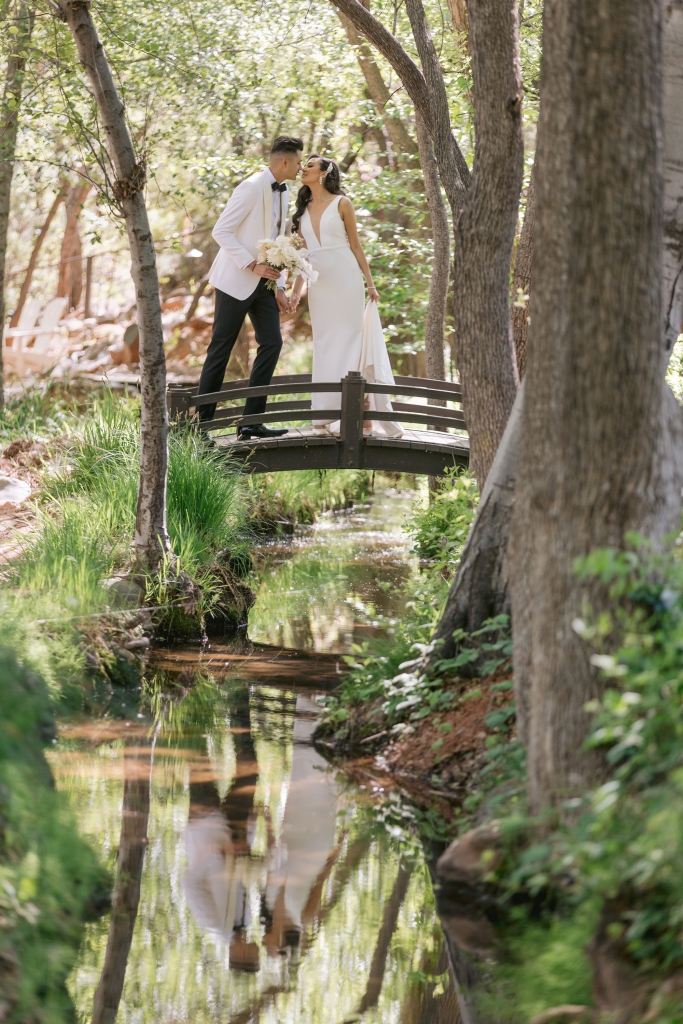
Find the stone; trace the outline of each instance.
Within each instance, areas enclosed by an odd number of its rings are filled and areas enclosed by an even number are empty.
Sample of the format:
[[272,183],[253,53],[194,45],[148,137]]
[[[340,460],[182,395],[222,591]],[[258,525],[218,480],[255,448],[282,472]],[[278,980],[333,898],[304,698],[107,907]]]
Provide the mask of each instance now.
[[137,584],[131,580],[123,578],[114,577],[103,581],[102,586],[110,593],[110,601],[111,607],[123,609],[134,609],[139,607],[142,602],[144,595],[142,588]]
[[22,480],[12,477],[0,476],[0,509],[11,509],[17,507],[25,501],[29,496],[31,492],[30,484]]
[[502,839],[497,820],[469,831],[451,844],[439,859],[436,866],[437,876],[444,881],[459,882],[473,885],[478,883],[484,875],[497,867],[503,858]]

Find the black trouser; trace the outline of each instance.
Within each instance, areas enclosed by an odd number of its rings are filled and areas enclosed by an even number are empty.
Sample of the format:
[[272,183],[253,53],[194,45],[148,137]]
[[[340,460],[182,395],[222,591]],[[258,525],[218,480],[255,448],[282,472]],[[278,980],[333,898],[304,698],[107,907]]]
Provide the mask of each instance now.
[[[278,360],[282,345],[279,314],[274,291],[267,288],[267,280],[262,278],[254,291],[247,299],[239,300],[219,290],[215,289],[215,316],[211,340],[199,382],[198,395],[218,392],[223,384],[226,369],[232,350],[248,312],[254,328],[258,349],[249,380],[250,387],[269,385]],[[244,415],[263,413],[267,400],[266,396],[247,399]],[[200,420],[209,420],[213,418],[216,404],[199,406]]]

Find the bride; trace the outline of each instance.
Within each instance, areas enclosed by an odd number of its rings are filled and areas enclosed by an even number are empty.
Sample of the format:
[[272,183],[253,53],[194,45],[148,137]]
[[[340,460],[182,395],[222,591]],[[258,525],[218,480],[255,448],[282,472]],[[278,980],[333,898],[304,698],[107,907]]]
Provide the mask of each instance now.
[[[302,172],[302,182],[292,223],[292,232],[301,236],[309,252],[309,260],[319,277],[309,288],[308,298],[313,334],[312,382],[333,382],[341,380],[350,371],[360,371],[370,382],[394,384],[377,308],[378,295],[358,234],[354,207],[341,188],[339,167],[335,160],[312,155]],[[339,393],[312,393],[312,410],[322,412],[339,407]],[[365,408],[391,411],[391,405],[385,396],[368,395]],[[297,276],[289,302],[289,311],[293,312],[299,303],[304,279]],[[314,430],[327,433],[333,420],[322,416],[314,420]],[[394,437],[403,433],[396,423],[382,422],[383,431]],[[365,309],[363,276],[367,284],[369,302]],[[369,435],[373,429],[367,419],[364,423],[364,434]]]

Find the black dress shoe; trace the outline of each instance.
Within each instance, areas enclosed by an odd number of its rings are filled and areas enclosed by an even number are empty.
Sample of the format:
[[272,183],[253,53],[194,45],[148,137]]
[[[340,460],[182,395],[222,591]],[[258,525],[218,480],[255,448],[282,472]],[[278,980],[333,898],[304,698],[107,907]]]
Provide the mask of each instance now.
[[240,439],[247,440],[254,438],[270,438],[283,436],[288,432],[287,429],[279,428],[276,429],[267,427],[262,424],[257,424],[240,427],[238,435]]

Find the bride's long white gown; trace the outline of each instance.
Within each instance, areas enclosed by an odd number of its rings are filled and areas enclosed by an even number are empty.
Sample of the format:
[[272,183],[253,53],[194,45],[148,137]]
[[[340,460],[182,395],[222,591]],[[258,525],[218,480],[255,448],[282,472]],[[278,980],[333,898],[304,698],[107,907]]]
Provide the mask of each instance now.
[[[365,296],[364,280],[356,258],[350,248],[346,230],[338,209],[342,196],[337,196],[322,214],[319,227],[320,239],[315,233],[308,209],[304,212],[301,222],[301,230],[312,266],[318,273],[318,280],[309,287],[308,301],[313,333],[313,355],[312,382],[331,382],[341,380],[350,371],[357,371],[360,367]],[[339,409],[340,393],[314,394],[312,396],[312,410]],[[338,416],[315,419],[313,425],[320,426],[337,420]]]
[[[323,212],[317,237],[307,208],[301,219],[301,230],[312,266],[319,273],[316,282],[309,286],[309,305],[313,334],[312,382],[337,382],[351,371],[360,371],[369,382],[390,384],[394,381],[376,303],[370,301],[364,311],[365,294],[363,277],[356,258],[350,248],[345,225],[339,213],[339,203],[343,196],[337,196]],[[339,409],[340,393],[312,393],[312,410],[323,412],[328,409]],[[370,410],[389,412],[393,409],[387,396],[369,395]],[[382,420],[381,430],[390,436],[402,436],[403,430],[397,423]],[[323,415],[313,421],[315,426],[331,425],[335,432],[339,417]],[[373,429],[380,425],[374,421]]]

